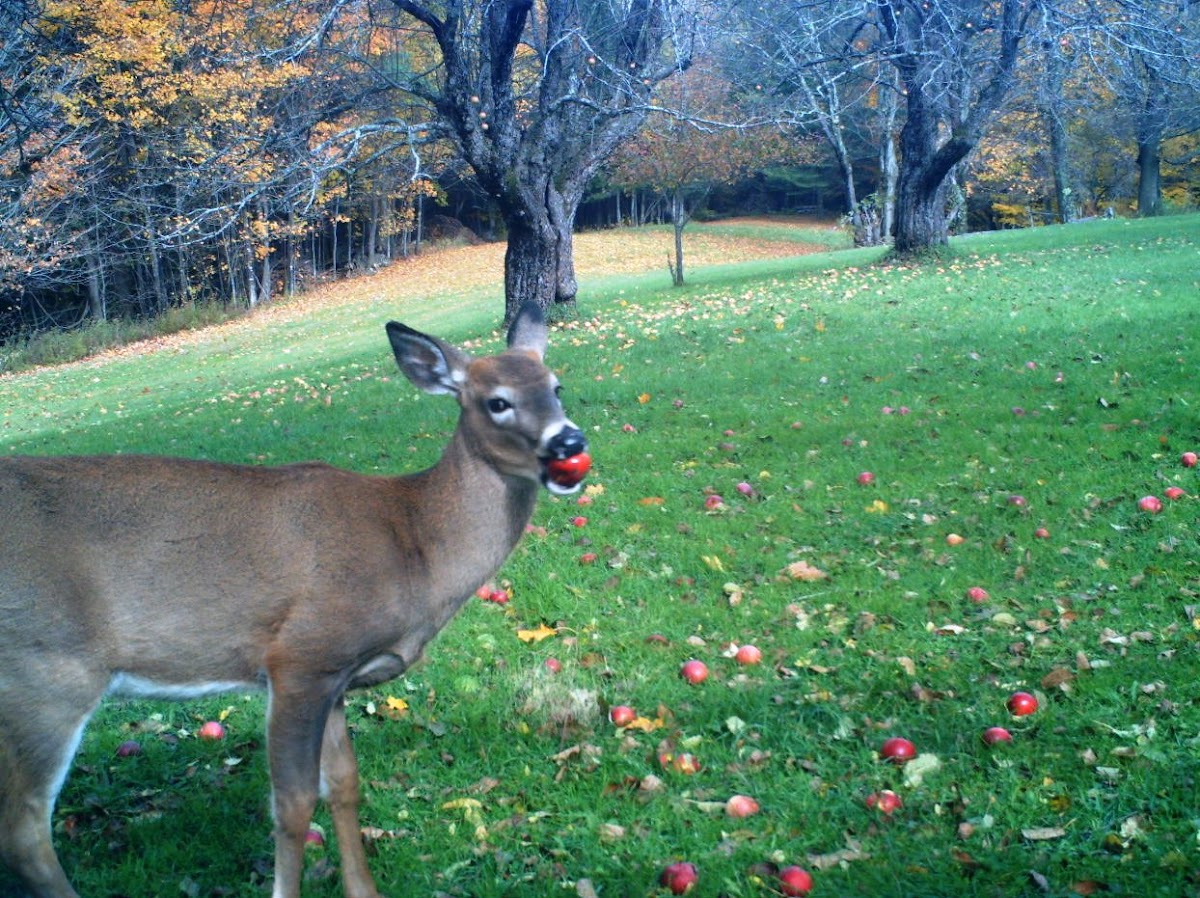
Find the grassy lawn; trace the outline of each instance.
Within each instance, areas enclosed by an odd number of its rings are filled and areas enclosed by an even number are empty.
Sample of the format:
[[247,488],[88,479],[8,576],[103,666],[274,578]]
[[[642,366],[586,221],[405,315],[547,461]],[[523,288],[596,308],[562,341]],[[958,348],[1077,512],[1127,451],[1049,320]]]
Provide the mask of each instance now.
[[[1194,216],[970,236],[921,266],[880,263],[878,251],[748,254],[739,265],[692,269],[692,286],[672,290],[664,270],[599,272],[583,280],[579,318],[555,328],[550,353],[571,416],[589,433],[596,466],[581,500],[543,498],[532,531],[497,578],[511,602],[472,601],[404,680],[350,698],[374,871],[384,894],[654,896],[663,865],[682,859],[698,866],[697,897],[776,894],[778,868],[797,863],[814,874],[814,896],[1200,895],[1200,499],[1200,469],[1182,466],[1181,453],[1200,450],[1200,219]],[[265,463],[316,458],[367,472],[402,472],[432,463],[454,425],[453,403],[416,393],[395,369],[381,325],[394,317],[487,352],[497,347],[498,288],[412,294],[398,278],[377,280],[175,341],[0,379],[0,448],[3,452],[157,452]],[[57,849],[81,895],[263,895],[272,860],[260,696],[187,704],[108,703],[92,723],[56,813]],[[309,896],[340,895],[333,845],[311,849]],[[903,766],[879,760],[879,747],[892,735],[910,739],[919,757]],[[230,735],[220,744],[194,738],[200,723],[221,715]],[[1038,698],[1037,712],[1014,718],[1005,703],[1019,689]],[[904,803],[889,815],[867,806],[867,797],[888,788]],[[734,819],[725,804],[735,793],[754,797],[760,812]],[[703,660],[710,675],[694,686],[678,676],[684,660]],[[607,717],[616,704],[636,709],[635,725],[618,729]],[[724,237],[762,239],[771,223],[756,222]],[[738,664],[732,645],[760,648],[760,664]],[[143,743],[139,757],[117,758],[116,746],[129,738]],[[985,745],[982,731],[1005,726],[1012,742]],[[1138,509],[1144,495],[1162,499],[1160,514]]]

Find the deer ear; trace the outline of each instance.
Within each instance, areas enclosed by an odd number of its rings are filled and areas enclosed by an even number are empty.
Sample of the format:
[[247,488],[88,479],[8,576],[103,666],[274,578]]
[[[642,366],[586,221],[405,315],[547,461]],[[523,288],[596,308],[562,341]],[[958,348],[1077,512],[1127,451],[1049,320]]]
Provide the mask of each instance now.
[[429,393],[447,393],[458,394],[466,378],[466,371],[471,357],[456,348],[435,338],[393,321],[385,326],[399,367],[415,386]]
[[508,347],[513,350],[532,352],[540,361],[544,356],[548,340],[548,332],[543,313],[539,305],[534,302],[527,302],[521,308],[511,324],[507,337]]

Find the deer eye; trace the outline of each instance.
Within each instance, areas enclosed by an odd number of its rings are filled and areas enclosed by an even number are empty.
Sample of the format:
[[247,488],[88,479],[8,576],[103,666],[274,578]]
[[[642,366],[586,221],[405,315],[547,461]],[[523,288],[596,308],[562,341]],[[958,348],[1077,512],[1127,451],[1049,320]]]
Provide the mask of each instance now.
[[491,414],[498,415],[510,410],[512,406],[508,400],[498,397],[494,397],[487,400],[486,407]]

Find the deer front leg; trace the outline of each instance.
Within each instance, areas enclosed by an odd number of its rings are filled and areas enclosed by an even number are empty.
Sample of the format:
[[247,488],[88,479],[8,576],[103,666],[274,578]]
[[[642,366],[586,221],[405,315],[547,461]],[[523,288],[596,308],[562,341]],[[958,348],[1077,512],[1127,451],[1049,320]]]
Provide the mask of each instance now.
[[326,721],[321,758],[322,797],[326,800],[333,820],[341,858],[343,888],[346,898],[380,898],[369,869],[363,845],[359,817],[359,778],[356,759],[346,725],[344,702],[340,697],[334,704]]
[[272,898],[299,898],[303,866],[305,841],[319,793],[321,751],[323,734],[333,698],[311,684],[283,683],[274,678],[271,683],[267,731],[273,813],[275,824],[275,865]]

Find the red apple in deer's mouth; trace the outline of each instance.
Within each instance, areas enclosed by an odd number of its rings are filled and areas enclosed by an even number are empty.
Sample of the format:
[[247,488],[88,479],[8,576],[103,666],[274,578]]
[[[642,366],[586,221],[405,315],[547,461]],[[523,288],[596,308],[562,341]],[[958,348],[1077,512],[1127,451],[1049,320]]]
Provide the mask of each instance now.
[[592,461],[590,456],[586,451],[564,458],[558,458],[550,459],[546,464],[547,475],[549,480],[559,486],[570,488],[578,485],[584,478],[590,469]]

